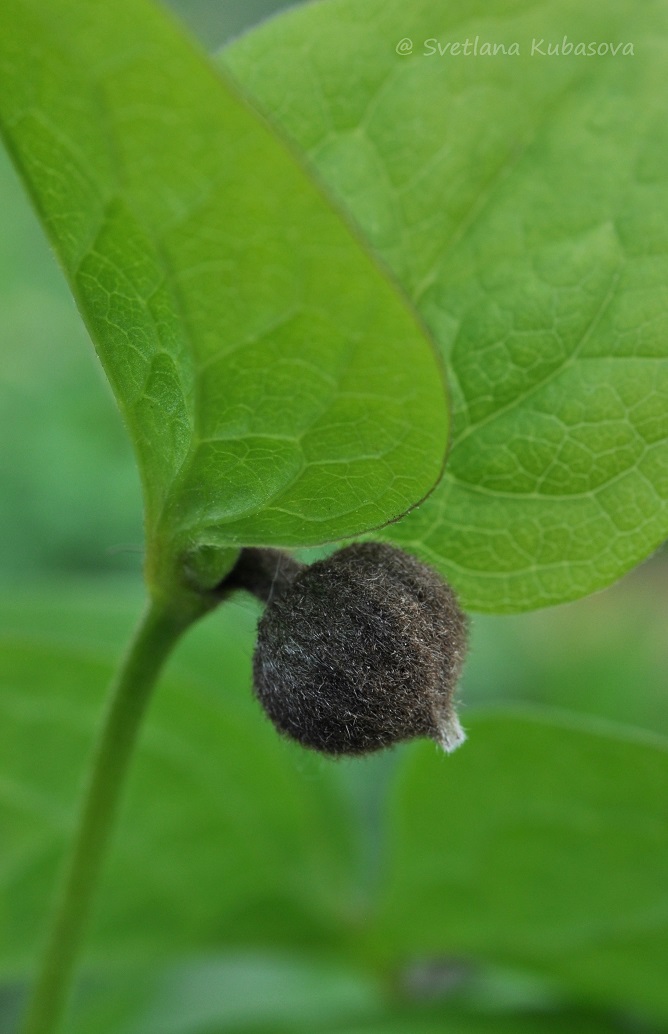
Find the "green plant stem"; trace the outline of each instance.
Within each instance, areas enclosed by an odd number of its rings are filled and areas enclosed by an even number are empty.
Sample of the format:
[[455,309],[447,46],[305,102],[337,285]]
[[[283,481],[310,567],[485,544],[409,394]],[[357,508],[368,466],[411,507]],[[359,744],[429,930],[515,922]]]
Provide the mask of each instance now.
[[145,611],[129,649],[111,688],[108,709],[93,754],[79,820],[57,899],[42,961],[23,1029],[25,1034],[55,1034],[66,1006],[78,954],[121,793],[143,716],[160,670],[179,637],[200,614],[191,608],[177,612],[158,603],[151,603]]

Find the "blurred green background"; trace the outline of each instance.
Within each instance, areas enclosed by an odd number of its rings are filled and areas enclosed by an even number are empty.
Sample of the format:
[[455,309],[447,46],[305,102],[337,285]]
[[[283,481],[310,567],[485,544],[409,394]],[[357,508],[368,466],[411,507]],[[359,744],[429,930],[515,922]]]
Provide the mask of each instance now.
[[[69,635],[102,643],[108,629],[124,631],[126,610],[140,604],[142,540],[140,487],[130,448],[109,390],[68,291],[5,153],[0,155],[0,210],[3,214],[0,242],[0,320],[3,360],[0,366],[0,537],[1,618],[7,629],[29,612],[50,624],[60,606]],[[492,702],[533,701],[668,735],[668,561],[661,553],[608,591],[568,606],[512,618],[475,618],[472,649],[461,693],[464,725],[468,708]],[[173,1030],[294,1029],[317,1031],[324,1016],[373,1013],[369,989],[346,973],[262,955],[187,964],[179,972],[183,1011],[191,1017]],[[171,0],[171,4],[210,50],[285,4],[260,0]],[[491,970],[478,974],[466,993],[495,1008],[529,1008],[551,1002],[552,990],[521,974]],[[341,766],[337,777],[357,801],[362,816],[373,813],[377,794],[393,762],[391,754],[362,769]],[[462,986],[456,964],[434,972],[425,966],[400,978],[412,984],[415,997],[427,1003]],[[631,1017],[598,1017],[580,1012],[563,1014],[569,1030],[656,1030]],[[115,1030],[108,994],[102,993],[83,1009],[79,1031]],[[253,605],[237,602],[232,605],[246,660],[252,648]],[[0,993],[0,1031],[13,1031],[19,992],[13,983]],[[401,1021],[396,1031],[443,1029],[425,1014],[419,1027],[409,1018]],[[206,1000],[224,995],[231,1011],[225,1023]],[[520,1030],[516,1022],[498,1017],[478,1030]],[[248,684],[228,686],[229,693],[248,694]],[[154,1020],[150,1030],[168,1030],[165,1020]],[[136,990],[127,982],[127,994],[131,999]],[[115,1004],[123,1016],[122,995]]]

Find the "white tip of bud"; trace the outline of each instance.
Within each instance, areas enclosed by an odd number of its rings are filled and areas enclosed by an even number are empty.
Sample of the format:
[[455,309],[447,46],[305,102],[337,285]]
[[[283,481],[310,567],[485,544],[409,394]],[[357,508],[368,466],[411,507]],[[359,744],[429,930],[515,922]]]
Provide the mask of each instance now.
[[459,747],[466,739],[466,735],[462,727],[456,714],[454,712],[441,720],[436,741],[446,753],[451,753]]

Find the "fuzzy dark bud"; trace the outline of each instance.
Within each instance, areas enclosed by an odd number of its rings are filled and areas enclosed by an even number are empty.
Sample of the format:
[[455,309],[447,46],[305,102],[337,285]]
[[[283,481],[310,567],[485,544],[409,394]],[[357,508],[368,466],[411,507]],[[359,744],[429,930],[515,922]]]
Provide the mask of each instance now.
[[248,588],[267,603],[260,623],[253,665],[255,693],[278,730],[308,747],[330,755],[360,755],[417,737],[431,737],[449,752],[465,739],[454,709],[454,696],[467,645],[467,622],[450,587],[430,568],[398,549],[383,543],[357,543],[307,567],[274,550],[244,550],[228,581],[229,588]]

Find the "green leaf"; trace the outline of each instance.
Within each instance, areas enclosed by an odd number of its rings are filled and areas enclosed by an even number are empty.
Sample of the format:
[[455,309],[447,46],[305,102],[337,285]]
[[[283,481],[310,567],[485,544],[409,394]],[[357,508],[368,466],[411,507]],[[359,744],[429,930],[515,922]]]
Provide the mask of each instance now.
[[[380,1021],[329,1028],[327,1034],[405,1034],[409,1031],[413,1034],[571,1034],[576,1030],[581,1034],[619,1034],[620,1027],[617,1023],[580,1014],[525,1013],[500,1015],[494,1013],[477,1015],[446,1008],[425,1017],[418,1011],[389,1016]],[[263,1032],[248,1030],[248,1034],[275,1034],[275,1029]]]
[[215,581],[229,559],[224,547],[262,543],[304,546],[358,533],[398,517],[431,490],[442,469],[448,427],[439,363],[414,315],[322,191],[285,145],[168,19],[146,0],[122,0],[109,6],[93,0],[7,0],[0,40],[0,119],[9,148],[25,180],[71,284],[132,435],[144,480],[151,579],[168,582],[185,553],[200,583]]
[[247,1031],[251,1034],[256,1030],[315,1031],[328,1030],[342,1021],[377,1015],[383,1008],[379,982],[369,979],[365,974],[328,962],[316,961],[297,956],[241,953],[235,957],[193,960],[162,974],[154,989],[153,1001],[137,1025],[142,1034],[193,1034],[204,1031]]
[[[424,505],[384,533],[439,567],[452,580],[468,608],[492,611],[526,610],[584,595],[611,582],[651,552],[668,535],[668,132],[663,103],[668,87],[668,6],[664,0],[613,0],[601,6],[570,0],[415,0],[409,6],[402,0],[331,0],[299,9],[244,37],[223,54],[223,64],[305,155],[404,289],[446,356],[453,407],[453,440],[444,480]],[[533,40],[562,45],[587,41],[633,44],[633,56],[531,55]],[[520,47],[520,54],[439,54],[435,46],[469,40]],[[404,37],[414,40],[410,57],[395,52]]]
[[[233,604],[200,622],[177,651],[151,707],[101,892],[85,961],[81,1030],[105,1029],[89,1018],[112,992],[124,1017],[164,1015],[165,994],[194,969],[180,966],[187,953],[226,952],[232,969],[254,952],[304,965],[304,1029],[314,1029],[307,1016],[311,972],[324,959],[336,966],[360,966],[359,1027],[371,1022],[372,1006],[362,1008],[365,985],[373,999],[375,974],[447,958],[494,963],[543,975],[558,993],[668,1015],[664,976],[668,953],[668,902],[665,883],[668,758],[663,740],[594,727],[584,720],[493,714],[466,720],[473,743],[446,760],[427,746],[344,767],[306,755],[278,739],[249,693],[249,655],[257,609]],[[16,980],[31,968],[55,874],[72,822],[83,762],[98,721],[105,685],[142,601],[138,587],[81,585],[0,597],[0,819],[3,847],[0,869],[0,977]],[[376,830],[383,805],[374,799],[395,761],[400,766],[391,830]],[[512,1030],[511,1020],[463,1015],[455,1001],[450,1018],[458,1031]],[[360,843],[351,811],[342,802],[345,783],[354,789],[374,843]],[[561,1029],[558,1015],[524,1019],[527,1031]],[[402,1015],[405,1030],[431,1030],[429,1015]],[[346,1015],[356,1022],[355,981],[351,981]],[[137,987],[127,986],[123,966],[137,973]],[[185,1016],[199,996],[187,997],[179,995]],[[162,959],[178,967],[161,978]]]
[[451,1034],[570,1034],[620,1034],[619,1023],[584,1012],[553,1011],[551,1001],[541,1008],[526,1005],[519,1011],[486,1007],[477,1010],[463,1007],[451,989],[445,992],[443,1002],[397,1000],[377,978],[335,962],[314,960],[296,954],[240,953],[227,956],[195,956],[160,969],[118,973],[82,988],[67,1031],[75,1034],[188,1034],[223,1031],[227,1034],[314,1034]]
[[[250,693],[250,647],[256,615],[253,609],[230,606],[199,623],[170,666],[149,712],[102,886],[86,959],[88,967],[138,963],[217,945],[296,945],[311,952],[336,941],[348,903],[354,858],[346,812],[327,763],[306,756],[277,737]],[[28,972],[42,932],[56,871],[72,829],[81,776],[115,658],[138,609],[137,593],[87,588],[3,601],[0,610],[0,824],[3,846],[0,868],[0,976],[14,977]]]
[[500,712],[469,722],[476,748],[464,748],[447,760],[425,745],[411,752],[397,787],[389,845],[390,871],[383,891],[380,924],[375,934],[379,951],[401,957],[474,957],[514,964],[549,976],[581,997],[668,1017],[668,992],[665,976],[668,959],[668,887],[666,882],[668,773],[668,741],[590,722]]

